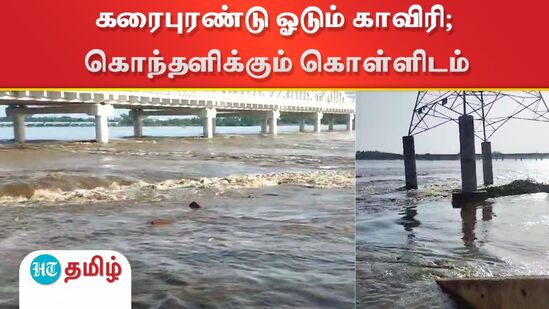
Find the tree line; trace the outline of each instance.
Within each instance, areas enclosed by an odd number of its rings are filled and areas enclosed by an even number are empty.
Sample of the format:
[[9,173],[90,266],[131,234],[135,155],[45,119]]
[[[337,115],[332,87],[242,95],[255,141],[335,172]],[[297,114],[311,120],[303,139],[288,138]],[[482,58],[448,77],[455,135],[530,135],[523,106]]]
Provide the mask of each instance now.
[[[53,123],[45,126],[67,126],[59,123],[74,123],[75,125],[94,122],[96,120],[92,117],[81,117],[59,116],[27,116],[24,121],[31,123]],[[201,117],[173,118],[167,118],[145,117],[143,120],[143,126],[200,126],[203,124]],[[236,116],[226,117],[218,116],[216,119],[216,126],[257,126],[261,124],[262,119],[254,117],[242,117]],[[127,114],[123,114],[110,120],[111,125],[120,126],[133,126],[133,119]],[[278,124],[298,124],[299,120],[294,117],[286,117],[282,115]],[[12,120],[8,117],[0,117],[0,122],[7,122],[11,124]],[[334,124],[343,124],[346,122],[342,119],[335,119]],[[312,125],[314,121],[311,119],[306,119],[305,123]],[[327,119],[322,120],[327,124]]]

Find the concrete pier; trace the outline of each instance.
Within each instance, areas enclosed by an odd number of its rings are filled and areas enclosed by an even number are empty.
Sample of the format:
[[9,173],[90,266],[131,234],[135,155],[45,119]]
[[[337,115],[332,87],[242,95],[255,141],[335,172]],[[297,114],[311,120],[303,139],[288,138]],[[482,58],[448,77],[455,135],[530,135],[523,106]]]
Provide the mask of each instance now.
[[134,137],[143,137],[143,117],[140,110],[136,109],[135,109],[130,112],[130,113],[133,120],[134,130]]
[[354,129],[354,121],[355,115],[351,113],[351,114],[348,115],[346,130],[349,131],[353,131]]
[[405,172],[405,189],[418,189],[417,181],[416,160],[414,136],[402,136],[403,148],[403,156]]
[[299,122],[299,132],[303,133],[304,131],[305,133],[305,120],[303,119],[302,118]]
[[484,142],[481,145],[482,151],[483,173],[484,186],[492,185],[493,183],[493,174],[492,157],[491,142]]
[[14,139],[16,143],[24,143],[26,139],[25,128],[25,114],[14,114],[16,115],[12,116],[13,120],[14,135]]
[[203,137],[208,138],[213,138],[213,118],[211,117],[204,117],[203,120]]
[[460,148],[461,171],[462,185],[462,193],[474,193],[477,189],[476,166],[475,144],[474,121],[473,115],[463,115],[458,118],[459,124]]
[[322,112],[318,112],[315,114],[314,131],[314,132],[319,133],[321,133],[321,128],[322,124],[321,122],[323,117],[323,113]]
[[549,276],[520,276],[518,277],[488,278],[470,278],[440,279],[436,280],[437,283],[445,293],[449,294],[458,301],[462,308],[476,308],[481,309],[504,308],[546,308],[549,303]]
[[203,123],[203,137],[208,138],[213,138],[214,130],[214,123],[216,115],[216,110],[211,108],[207,108],[203,110],[202,110],[200,114],[201,119],[202,117]]
[[6,116],[12,119],[13,123],[14,137],[14,141],[17,143],[24,143],[26,140],[25,116],[28,115],[28,109],[24,106],[15,106],[11,105],[6,110]]
[[261,133],[263,134],[267,134],[268,132],[269,123],[269,119],[268,117],[264,117],[261,122]]
[[280,112],[278,111],[271,111],[269,117],[269,132],[272,136],[276,136],[278,133],[278,125],[277,123],[280,116]]
[[477,190],[476,165],[475,140],[474,123],[474,118],[470,115],[463,115],[458,118],[459,125],[460,145],[461,174],[462,182],[462,187],[461,191],[456,191],[452,193],[452,204],[454,208],[460,208],[465,205],[481,202],[487,199],[488,195],[486,191]]
[[98,143],[102,143],[104,144],[109,142],[108,118],[106,115],[105,115],[96,115],[95,118],[96,141]]
[[113,114],[113,108],[111,105],[101,104],[96,104],[89,106],[90,110],[86,113],[95,116],[95,120],[96,142],[99,143],[109,143],[108,117]]

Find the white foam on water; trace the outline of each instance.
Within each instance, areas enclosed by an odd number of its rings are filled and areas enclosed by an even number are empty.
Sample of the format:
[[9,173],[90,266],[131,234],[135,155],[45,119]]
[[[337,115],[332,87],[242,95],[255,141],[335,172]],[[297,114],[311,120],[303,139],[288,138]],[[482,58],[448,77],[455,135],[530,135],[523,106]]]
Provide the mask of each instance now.
[[59,203],[63,202],[80,203],[104,201],[120,201],[133,199],[137,193],[146,190],[156,193],[163,191],[188,188],[199,189],[212,189],[218,192],[222,192],[247,188],[258,188],[282,185],[290,185],[313,188],[352,188],[354,184],[354,175],[350,172],[322,171],[312,172],[292,172],[242,175],[233,175],[225,177],[206,177],[195,179],[171,179],[153,183],[139,181],[129,184],[121,184],[117,181],[113,181],[107,186],[100,186],[89,189],[78,188],[70,191],[64,191],[58,188],[36,188],[26,196],[18,195],[8,195],[0,196],[0,205],[21,204],[28,202],[40,202]]

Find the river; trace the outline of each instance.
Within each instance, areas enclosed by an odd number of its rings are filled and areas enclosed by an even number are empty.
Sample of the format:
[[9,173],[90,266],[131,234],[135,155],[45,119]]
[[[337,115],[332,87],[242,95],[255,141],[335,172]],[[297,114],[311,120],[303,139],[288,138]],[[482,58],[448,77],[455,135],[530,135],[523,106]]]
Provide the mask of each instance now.
[[[438,278],[511,276],[516,275],[549,275],[549,196],[545,193],[504,197],[489,200],[476,208],[454,209],[451,204],[451,191],[460,187],[460,161],[417,161],[419,190],[403,191],[404,181],[403,161],[357,161],[357,300],[359,308],[456,308],[454,302],[441,292],[434,280]],[[520,160],[494,161],[495,184],[504,184],[516,179],[532,178],[541,182],[549,183],[549,160]],[[482,161],[477,161],[478,182],[481,183]]]
[[[145,128],[145,135],[165,136],[139,139],[127,139],[133,128],[110,128],[111,143],[103,145],[81,140],[93,139],[94,128],[28,128],[27,137],[36,140],[19,147],[6,141],[0,144],[0,262],[0,307],[18,307],[18,264],[27,253],[40,249],[112,249],[124,254],[132,265],[133,308],[283,307],[288,306],[301,307],[354,308],[355,291],[354,198],[354,134],[343,131],[335,132],[298,134],[297,127],[281,127],[278,138],[257,134],[259,127],[217,127],[220,134],[210,140],[197,137],[178,137],[201,134],[201,128]],[[11,128],[0,128],[0,139],[11,139]],[[192,209],[187,206],[194,201],[201,205],[201,209]]]

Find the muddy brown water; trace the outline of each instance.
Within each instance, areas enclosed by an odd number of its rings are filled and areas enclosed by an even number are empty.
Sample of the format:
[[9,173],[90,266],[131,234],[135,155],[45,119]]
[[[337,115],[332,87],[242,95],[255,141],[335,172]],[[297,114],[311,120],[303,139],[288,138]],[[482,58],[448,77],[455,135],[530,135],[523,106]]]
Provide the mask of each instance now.
[[[164,308],[281,306],[353,308],[355,296],[354,243],[354,135],[344,132],[320,134],[289,134],[274,138],[263,136],[219,136],[210,141],[197,138],[162,138],[138,140],[117,140],[103,146],[92,143],[60,142],[33,143],[21,148],[7,143],[0,146],[0,260],[0,306],[17,306],[18,264],[27,253],[40,249],[111,249],[123,253],[131,263],[133,306],[137,308]],[[188,208],[192,200],[200,204],[200,209]],[[165,224],[151,225],[151,220],[167,220]]]

